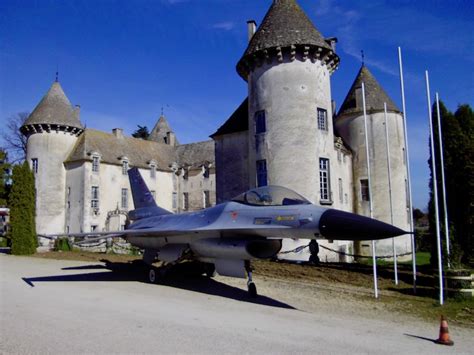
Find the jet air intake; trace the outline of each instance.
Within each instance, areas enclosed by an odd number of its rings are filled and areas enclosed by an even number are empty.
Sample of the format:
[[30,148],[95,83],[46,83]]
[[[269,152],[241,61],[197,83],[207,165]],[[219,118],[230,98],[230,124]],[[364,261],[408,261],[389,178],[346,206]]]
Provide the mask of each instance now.
[[351,213],[333,209],[329,209],[322,214],[319,223],[319,229],[321,234],[328,239],[339,240],[374,240],[394,237],[406,234],[408,234],[408,232],[389,224],[367,217]]

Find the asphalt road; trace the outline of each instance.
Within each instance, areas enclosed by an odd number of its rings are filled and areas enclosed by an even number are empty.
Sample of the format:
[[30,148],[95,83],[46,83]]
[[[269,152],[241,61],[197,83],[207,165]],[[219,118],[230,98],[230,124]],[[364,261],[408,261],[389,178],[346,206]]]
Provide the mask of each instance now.
[[0,353],[178,353],[199,354],[256,353],[275,354],[284,353],[333,354],[464,354],[472,353],[474,344],[472,330],[456,329],[455,335],[451,332],[455,345],[451,347],[436,345],[431,340],[437,337],[438,325],[428,324],[397,315],[386,317],[352,312],[349,305],[305,296],[308,287],[289,286],[264,278],[255,279],[261,295],[256,302],[247,299],[245,280],[218,277],[213,279],[182,277],[169,286],[153,285],[140,282],[128,269],[113,273],[102,264],[72,261],[61,261],[0,255]]

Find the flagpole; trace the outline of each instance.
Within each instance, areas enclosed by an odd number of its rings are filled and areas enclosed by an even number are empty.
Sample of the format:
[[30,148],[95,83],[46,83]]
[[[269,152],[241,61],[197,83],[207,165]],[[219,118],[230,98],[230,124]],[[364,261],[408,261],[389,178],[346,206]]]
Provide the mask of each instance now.
[[433,184],[433,191],[435,207],[436,232],[437,242],[438,265],[439,273],[439,301],[442,306],[444,302],[443,295],[443,282],[441,252],[440,232],[439,219],[438,197],[437,192],[436,158],[435,155],[434,142],[432,116],[430,95],[429,80],[428,71],[425,71],[426,87],[428,108],[428,112],[430,131],[430,137],[431,159],[432,168]]
[[416,295],[417,270],[416,263],[415,236],[414,233],[413,207],[412,200],[411,177],[409,157],[409,149],[407,129],[406,105],[405,100],[403,68],[401,48],[402,47],[398,47],[399,65],[400,79],[400,83],[402,102],[402,106],[404,127],[405,159],[407,174],[407,188],[408,192],[409,212],[410,229],[411,235],[412,259],[413,286],[413,290]]
[[438,129],[439,145],[441,165],[442,188],[443,198],[444,218],[446,245],[447,259],[447,263],[449,269],[450,267],[450,248],[449,233],[448,216],[447,203],[445,182],[444,161],[444,152],[442,138],[442,133],[440,113],[439,102],[439,95],[436,91],[435,97],[436,96],[437,117],[438,123]]
[[[390,212],[391,224],[394,225],[393,210],[392,190],[391,169],[390,155],[389,138],[389,133],[387,115],[387,105],[384,101],[384,116],[385,124],[386,146],[387,162],[388,176],[389,198]],[[395,284],[398,285],[398,277],[397,256],[395,244],[395,238],[392,238],[393,262],[394,260],[394,272]]]
[[[368,141],[367,115],[366,111],[365,86],[364,82],[362,82],[362,89],[363,111],[364,116],[365,138],[366,153],[367,165],[368,185],[369,193],[369,201],[370,217],[373,218],[373,208],[371,182],[370,165],[370,161]],[[374,292],[375,298],[378,298],[377,272],[376,253],[375,246],[375,242],[376,241],[372,240],[372,254],[373,266],[374,288]]]

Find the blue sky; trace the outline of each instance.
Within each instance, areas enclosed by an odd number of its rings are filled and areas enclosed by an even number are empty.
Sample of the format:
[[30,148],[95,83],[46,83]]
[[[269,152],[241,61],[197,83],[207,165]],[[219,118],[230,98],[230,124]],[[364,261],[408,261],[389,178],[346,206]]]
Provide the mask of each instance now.
[[[110,131],[113,127],[122,127],[129,134],[139,125],[153,126],[160,114],[162,106],[181,143],[207,139],[229,116],[246,96],[247,84],[236,74],[235,67],[247,45],[246,21],[253,18],[259,24],[271,4],[271,0],[70,0],[66,1],[52,0],[2,0],[0,4],[0,117],[2,124],[15,113],[33,110],[52,83],[58,65],[61,85],[72,103],[81,105],[81,119],[88,127]],[[342,63],[332,78],[332,93],[338,108],[344,99],[360,66],[360,49],[364,50],[366,64],[394,101],[401,107],[399,88],[397,46],[403,47],[410,155],[412,172],[414,206],[425,209],[428,198],[428,127],[424,77],[424,71],[429,70],[432,94],[438,91],[449,110],[455,110],[459,103],[468,103],[473,107],[474,89],[473,67],[474,63],[474,0],[391,1],[387,0],[300,0],[299,3],[324,37],[336,36],[339,40],[337,51]]]

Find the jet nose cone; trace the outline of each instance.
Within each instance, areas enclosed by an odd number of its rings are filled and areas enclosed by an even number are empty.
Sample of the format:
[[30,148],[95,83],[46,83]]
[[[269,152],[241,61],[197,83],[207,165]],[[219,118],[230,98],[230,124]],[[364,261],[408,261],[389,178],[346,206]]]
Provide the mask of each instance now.
[[331,209],[324,212],[321,216],[319,224],[320,233],[326,238],[338,240],[338,239],[347,240],[371,240],[389,238],[409,233],[394,226],[374,219],[359,215],[333,209]]

